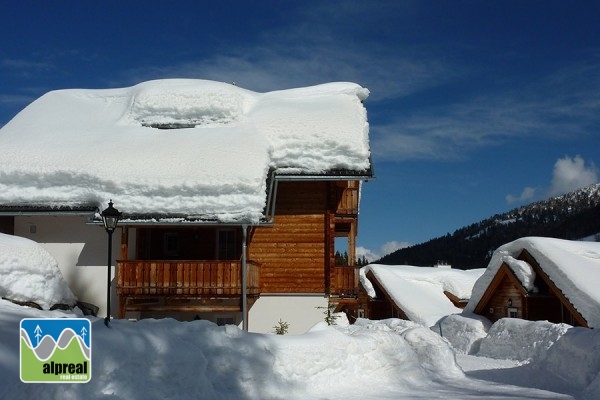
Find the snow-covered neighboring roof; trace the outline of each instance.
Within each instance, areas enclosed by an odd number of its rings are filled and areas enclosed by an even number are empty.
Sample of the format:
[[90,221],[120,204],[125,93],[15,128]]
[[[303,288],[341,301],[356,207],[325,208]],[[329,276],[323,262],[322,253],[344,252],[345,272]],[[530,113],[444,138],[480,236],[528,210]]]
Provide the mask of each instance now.
[[600,327],[600,262],[600,242],[574,241],[542,237],[524,237],[499,247],[494,253],[484,273],[474,286],[472,296],[464,311],[473,312],[502,264],[505,262],[528,291],[534,290],[535,273],[528,263],[516,259],[522,250],[526,250],[532,255],[543,270],[571,303],[587,321],[590,327]]
[[374,287],[366,276],[371,271],[379,283],[391,297],[396,305],[403,310],[409,319],[420,324],[428,327],[432,326],[443,317],[451,314],[460,313],[463,309],[457,308],[443,292],[446,291],[461,299],[470,299],[471,291],[475,282],[483,273],[483,269],[464,270],[441,268],[400,265],[390,265],[372,264],[361,268],[360,273],[361,282],[370,297],[375,297]]
[[278,174],[322,174],[334,170],[364,172],[370,169],[369,128],[363,102],[370,92],[357,84],[341,82],[265,93],[256,93],[230,84],[205,80],[170,79],[145,82],[129,88],[94,90],[72,89],[49,92],[29,105],[0,130],[0,204],[58,204],[69,203],[96,204],[102,209],[111,198],[117,207],[128,214],[153,214],[213,217],[222,222],[259,221],[266,203],[267,175],[272,169]]
[[47,251],[34,241],[21,237],[0,233],[0,296],[14,301],[29,302],[35,302],[44,309],[48,309],[56,304],[63,304],[74,305],[77,299],[67,285],[58,267],[57,261]]

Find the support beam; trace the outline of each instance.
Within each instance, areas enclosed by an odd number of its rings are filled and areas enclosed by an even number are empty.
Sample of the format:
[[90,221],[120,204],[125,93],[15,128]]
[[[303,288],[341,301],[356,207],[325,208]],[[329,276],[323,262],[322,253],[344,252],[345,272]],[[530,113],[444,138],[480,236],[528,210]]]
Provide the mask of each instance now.
[[127,260],[128,256],[128,248],[129,228],[127,227],[122,227],[121,230],[121,245],[120,256],[120,260]]
[[242,226],[243,235],[242,248],[242,307],[243,329],[244,331],[248,331],[248,318],[247,295],[247,254],[246,256],[247,248],[247,230],[248,226],[244,223]]

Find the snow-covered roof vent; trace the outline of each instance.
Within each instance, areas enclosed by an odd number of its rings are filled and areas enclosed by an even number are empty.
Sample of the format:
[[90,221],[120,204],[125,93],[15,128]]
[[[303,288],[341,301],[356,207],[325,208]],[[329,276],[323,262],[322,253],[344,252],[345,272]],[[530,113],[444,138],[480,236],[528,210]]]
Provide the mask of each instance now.
[[233,90],[230,84],[203,81],[202,84],[190,84],[190,81],[174,80],[155,81],[150,84],[141,84],[136,86],[133,94],[132,103],[126,118],[138,122],[143,126],[166,129],[190,128],[204,126],[215,126],[231,124],[241,119],[246,109],[250,104],[252,99],[243,89]]

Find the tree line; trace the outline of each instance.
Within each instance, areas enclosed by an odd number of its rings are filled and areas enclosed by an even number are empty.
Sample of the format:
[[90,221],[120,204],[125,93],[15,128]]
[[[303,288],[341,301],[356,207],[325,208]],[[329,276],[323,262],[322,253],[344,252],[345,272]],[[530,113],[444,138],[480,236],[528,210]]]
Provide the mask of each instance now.
[[492,217],[456,230],[453,234],[448,234],[417,245],[401,249],[381,258],[377,263],[393,265],[405,265],[432,266],[439,260],[445,260],[455,268],[468,269],[486,267],[493,253],[499,246],[525,236],[540,236],[574,240],[590,237],[600,242],[600,184],[595,184],[583,189],[564,195],[517,208],[503,214],[497,214]]

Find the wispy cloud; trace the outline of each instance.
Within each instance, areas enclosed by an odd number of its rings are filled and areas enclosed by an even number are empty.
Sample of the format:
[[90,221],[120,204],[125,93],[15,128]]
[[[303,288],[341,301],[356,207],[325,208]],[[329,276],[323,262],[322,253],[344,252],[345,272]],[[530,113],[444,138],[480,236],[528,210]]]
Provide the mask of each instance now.
[[372,94],[368,101],[372,102],[406,96],[432,86],[441,80],[454,73],[433,59],[414,59],[389,53],[386,49],[372,49],[368,52],[359,48],[340,48],[333,43],[325,41],[315,45],[305,44],[291,44],[280,40],[265,47],[260,44],[235,51],[224,52],[210,57],[173,65],[144,67],[128,71],[128,82],[135,83],[149,79],[170,77],[197,78],[231,82],[235,82],[242,87],[261,92],[323,83],[333,81],[352,81],[368,88]]
[[29,77],[55,69],[55,66],[50,61],[44,60],[42,61],[34,59],[18,59],[7,58],[0,60],[0,69],[7,73],[7,74],[22,77]]
[[406,242],[399,242],[394,240],[385,243],[378,249],[368,249],[361,246],[357,246],[356,251],[357,258],[361,258],[365,257],[369,262],[373,262],[379,259],[384,256],[392,253],[397,250],[411,246],[413,244]]
[[475,96],[461,102],[440,106],[424,106],[422,110],[400,111],[395,119],[385,124],[371,126],[373,150],[379,160],[403,161],[413,159],[450,160],[462,158],[482,148],[496,146],[516,138],[536,138],[568,140],[576,135],[591,135],[590,130],[600,125],[600,93],[596,89],[600,84],[600,63],[596,65],[574,65],[571,69],[561,70],[517,89]]
[[[305,7],[291,9],[295,16],[288,19],[295,22],[284,26],[274,25],[243,43],[218,47],[216,52],[189,59],[185,63],[153,65],[127,70],[125,78],[129,83],[137,83],[143,80],[168,77],[199,78],[230,82],[234,81],[242,87],[260,92],[316,84],[333,81],[352,81],[367,87],[371,92],[370,103],[389,100],[410,95],[446,82],[463,73],[432,48],[426,52],[407,42],[395,42],[392,49],[389,42],[382,42],[377,35],[379,31],[372,27],[397,24],[403,11],[408,17],[411,8],[406,1],[403,6],[390,1],[375,7],[370,3],[324,2]],[[385,18],[394,20],[381,22]]]
[[19,105],[26,104],[34,100],[34,97],[25,95],[0,94],[0,104],[13,105]]
[[537,189],[533,187],[525,187],[519,196],[515,196],[511,194],[507,195],[506,198],[507,203],[510,204],[519,203],[529,201],[535,198],[537,191]]

